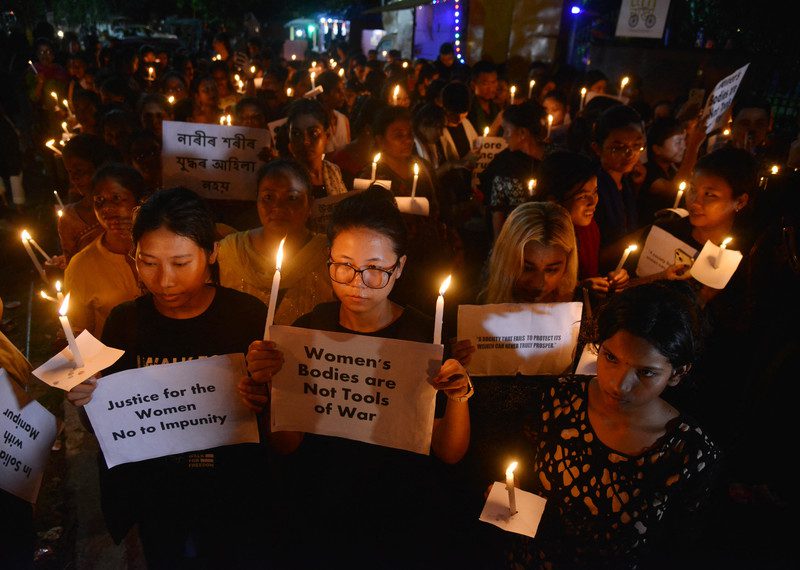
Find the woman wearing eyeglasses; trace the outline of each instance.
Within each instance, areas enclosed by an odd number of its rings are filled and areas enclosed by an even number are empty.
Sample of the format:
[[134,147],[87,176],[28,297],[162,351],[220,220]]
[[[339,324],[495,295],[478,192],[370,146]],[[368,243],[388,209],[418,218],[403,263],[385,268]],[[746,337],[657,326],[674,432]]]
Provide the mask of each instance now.
[[324,159],[327,144],[331,134],[330,116],[321,104],[315,100],[302,98],[296,101],[291,105],[288,116],[287,123],[289,138],[289,149],[292,156],[308,170],[311,182],[312,197],[321,198],[347,192],[338,166]]
[[[288,497],[286,508],[294,511],[282,527],[282,540],[293,567],[419,567],[443,547],[447,549],[445,512],[438,511],[442,488],[434,492],[439,465],[423,455],[338,438],[293,432],[277,432],[270,435],[272,447],[281,454],[289,454],[283,495]],[[374,188],[349,197],[336,207],[327,233],[330,243],[329,273],[337,302],[322,304],[293,323],[300,327],[429,343],[432,339],[433,321],[414,309],[396,305],[388,297],[406,267],[406,231],[401,215],[388,192]],[[455,463],[463,457],[469,442],[469,415],[467,401],[473,392],[467,373],[456,360],[447,360],[429,383],[443,394],[434,424],[430,452],[444,463]],[[283,365],[282,354],[272,342],[254,341],[247,355],[249,376],[238,385],[244,402],[258,412],[267,406],[269,382]]]

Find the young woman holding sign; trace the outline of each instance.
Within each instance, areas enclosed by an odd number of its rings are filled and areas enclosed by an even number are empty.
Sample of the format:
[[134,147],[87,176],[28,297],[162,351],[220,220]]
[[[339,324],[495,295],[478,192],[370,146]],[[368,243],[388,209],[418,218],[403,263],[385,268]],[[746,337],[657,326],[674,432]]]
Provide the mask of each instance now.
[[[267,308],[252,296],[217,285],[217,249],[212,212],[194,192],[181,188],[155,192],[138,210],[132,229],[136,269],[148,294],[114,308],[106,321],[102,339],[106,345],[125,350],[125,355],[104,373],[109,374],[123,370],[234,353],[244,353],[252,339],[261,337]],[[136,522],[149,568],[180,568],[192,563],[210,567],[234,566],[250,555],[263,528],[266,467],[263,453],[253,444],[244,444],[120,465],[108,470],[100,460],[102,500],[106,523],[115,540],[121,541]],[[97,381],[92,379],[73,388],[66,397],[79,407],[89,403]]]
[[[289,547],[286,555],[294,567],[418,567],[440,551],[452,548],[447,542],[446,512],[436,512],[445,489],[434,492],[438,467],[428,456],[332,437],[293,432],[271,433],[272,446],[283,454],[293,454],[286,458],[286,480],[279,483],[286,497],[286,535],[279,541]],[[389,300],[389,294],[406,267],[406,232],[401,215],[389,194],[378,188],[355,194],[338,205],[329,226],[330,254],[330,277],[338,302],[319,305],[310,313],[297,320],[294,326],[429,343],[433,330],[433,320],[413,309],[401,307]],[[469,416],[467,402],[473,391],[467,373],[456,360],[447,360],[429,383],[443,394],[444,409],[434,422],[431,452],[445,463],[456,463],[465,454],[469,441]],[[240,391],[245,402],[259,412],[267,406],[269,381],[283,366],[282,352],[272,342],[255,341],[248,351],[249,376],[240,381]]]

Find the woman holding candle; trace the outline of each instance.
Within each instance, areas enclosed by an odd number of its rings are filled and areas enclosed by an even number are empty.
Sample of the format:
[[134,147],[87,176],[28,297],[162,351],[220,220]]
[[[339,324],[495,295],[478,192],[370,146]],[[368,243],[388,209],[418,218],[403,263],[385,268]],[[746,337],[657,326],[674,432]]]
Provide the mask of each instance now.
[[65,288],[71,295],[70,323],[76,331],[87,330],[98,339],[101,335],[105,321],[112,309],[121,303],[135,299],[141,292],[133,261],[129,258],[132,247],[131,227],[134,209],[145,195],[146,185],[141,175],[131,167],[119,164],[109,164],[100,168],[92,179],[91,194],[96,216],[104,232],[71,259],[65,273]]
[[[293,567],[416,567],[433,563],[448,531],[439,510],[436,518],[430,510],[442,494],[433,492],[435,465],[429,457],[348,440],[302,433],[279,432],[270,434],[272,447],[287,456],[287,507],[302,514],[284,538]],[[329,269],[333,290],[340,301],[320,305],[296,321],[294,326],[430,343],[435,323],[414,309],[395,304],[388,297],[407,266],[406,250],[407,238],[403,220],[388,192],[375,188],[348,197],[336,207],[328,231],[331,247]],[[469,440],[469,416],[467,400],[473,393],[467,373],[456,360],[447,360],[428,382],[443,395],[433,429],[431,453],[446,463],[456,463],[466,451]],[[272,343],[255,341],[248,352],[248,376],[239,383],[244,401],[258,411],[267,406],[269,379],[282,368],[282,352]],[[431,541],[429,532],[437,532],[439,539]]]
[[698,514],[712,487],[720,452],[694,421],[663,400],[664,390],[680,383],[690,370],[702,344],[704,328],[693,294],[682,284],[660,282],[633,288],[612,297],[599,316],[596,339],[599,350],[597,377],[567,378],[544,384],[526,431],[531,456],[521,485],[548,499],[535,540],[520,543],[515,562],[529,568],[588,567],[634,568],[671,558],[678,568],[681,550],[687,547],[699,522]]
[[[218,252],[212,213],[202,199],[188,189],[176,188],[157,192],[140,207],[132,227],[135,264],[147,294],[113,308],[104,328],[102,340],[105,345],[125,350],[125,355],[107,370],[106,374],[139,367],[196,359],[216,355],[245,352],[251,340],[262,336],[267,307],[250,295],[216,285]],[[121,541],[136,522],[149,568],[248,566],[257,547],[263,553],[266,468],[262,451],[254,444],[244,444],[120,465],[108,471],[101,462],[101,486],[106,524],[114,540]],[[66,396],[74,405],[83,406],[90,400],[97,380],[91,379],[73,388]]]
[[258,187],[257,206],[261,227],[228,235],[221,241],[219,254],[220,280],[223,286],[244,291],[257,297],[267,304],[271,293],[270,285],[275,262],[274,255],[281,240],[286,237],[284,261],[282,268],[280,303],[277,307],[275,324],[290,324],[318,304],[333,299],[326,263],[328,258],[327,241],[323,235],[315,234],[307,229],[311,208],[310,183],[306,170],[294,161],[279,159],[263,166],[257,175]]
[[293,157],[308,170],[311,182],[311,189],[312,197],[322,198],[347,192],[338,166],[324,159],[325,154],[331,132],[330,115],[319,102],[313,99],[299,99],[290,106],[287,122],[287,126],[289,137],[289,149]]

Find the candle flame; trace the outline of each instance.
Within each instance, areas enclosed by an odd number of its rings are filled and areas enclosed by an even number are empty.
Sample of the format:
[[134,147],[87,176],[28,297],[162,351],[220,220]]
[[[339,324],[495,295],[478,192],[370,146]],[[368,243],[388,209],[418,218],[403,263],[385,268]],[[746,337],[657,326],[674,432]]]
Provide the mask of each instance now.
[[52,148],[55,144],[55,139],[49,139],[45,144],[45,146]]
[[506,472],[506,478],[511,478],[513,475],[518,465],[518,461],[514,461],[507,467]]
[[61,306],[58,311],[60,316],[66,316],[67,314],[68,309],[69,305],[70,293],[67,293]]
[[290,87],[286,89],[287,98],[288,97],[292,97],[293,93],[293,89]]
[[451,275],[448,275],[447,277],[442,283],[439,289],[439,295],[444,295],[451,283]]
[[338,72],[338,73],[340,77],[344,77],[345,71],[345,69],[344,68],[340,68]]
[[398,97],[400,89],[400,87],[399,85],[395,85],[393,92],[393,97],[396,99]]
[[284,252],[283,249],[286,238],[285,236],[280,242],[276,258],[276,270],[280,271],[282,264]]
[[381,157],[381,153],[377,153],[374,157],[373,160],[373,164],[377,164],[380,161]]
[[336,61],[332,58],[328,60],[331,67],[335,67],[336,65]]
[[312,68],[316,68],[317,67],[317,63],[316,61],[312,61],[312,65],[311,63]]
[[529,193],[531,193],[532,194],[537,184],[537,180],[535,179],[530,179],[528,182],[528,187]]
[[515,85],[512,85],[510,88],[510,92],[513,97],[517,89]]
[[44,300],[49,300],[50,298],[46,293],[44,290],[40,290],[40,294],[41,298],[46,299]]
[[623,88],[628,84],[630,80],[628,76],[626,76],[622,78],[621,83],[621,87]]
[[63,106],[68,109],[69,108],[69,104],[67,99],[63,99],[62,102]]
[[237,82],[241,81],[240,80],[240,78],[239,74],[235,74],[234,76],[234,80]]
[[52,98],[54,98],[58,103],[58,96],[56,92],[52,90],[50,94]]
[[722,242],[720,246],[720,249],[726,249],[727,245],[731,242],[733,238],[731,237],[726,237]]
[[581,95],[584,96],[585,96],[587,92],[587,88],[586,87],[582,87],[580,91]]
[[232,116],[229,114],[226,115],[226,120],[227,126],[231,126],[232,124]]
[[154,75],[155,71],[153,67],[148,67],[148,74],[150,75]]
[[226,116],[222,115],[219,120],[219,124],[222,125],[226,124],[225,123],[225,117]]
[[168,98],[168,102],[171,106],[172,105],[175,103],[175,97],[172,95],[171,94]]
[[61,124],[63,130],[66,131],[67,131],[67,129],[68,125],[66,121],[63,121]]
[[255,74],[256,72],[256,66],[254,65],[250,67],[250,70],[251,74]]
[[404,61],[402,65],[403,69],[408,68],[408,64],[409,65],[407,61]]
[[687,184],[685,181],[681,181],[679,184],[679,190],[682,192],[686,190]]
[[548,124],[549,126],[553,124],[554,118],[552,114],[548,114],[547,119]]
[[629,253],[637,250],[638,249],[638,245],[634,244],[632,244],[628,246],[625,251]]
[[779,167],[776,163],[774,166],[773,164],[770,170],[771,174],[775,175],[779,173]]
[[21,237],[22,241],[29,241],[32,239],[31,235],[28,231],[27,229],[23,229],[21,233]]
[[59,218],[63,217],[64,213],[62,208],[61,210],[60,207],[57,211],[57,215]]
[[419,167],[418,163],[415,162],[413,165],[413,169],[415,177],[416,176],[418,176],[419,172]]
[[297,58],[298,57],[294,54],[292,54],[291,59],[293,61],[295,61]]
[[532,89],[535,85],[535,80],[531,79],[529,82],[529,88]]
[[483,131],[483,135],[484,137],[488,137],[490,131],[490,127],[486,126]]
[[60,293],[62,290],[62,284],[60,280],[57,280],[55,283],[55,288],[58,293]]
[[725,136],[729,136],[731,132],[729,128],[725,128],[722,132],[723,135]]

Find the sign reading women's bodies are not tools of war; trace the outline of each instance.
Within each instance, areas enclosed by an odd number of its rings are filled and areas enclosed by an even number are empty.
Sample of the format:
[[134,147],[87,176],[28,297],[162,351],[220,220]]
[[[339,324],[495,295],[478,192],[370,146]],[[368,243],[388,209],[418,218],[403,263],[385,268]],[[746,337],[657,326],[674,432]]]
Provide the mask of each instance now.
[[283,368],[273,377],[271,395],[271,411],[272,431],[298,431],[345,438],[429,455],[433,425],[436,391],[425,381],[438,373],[444,348],[440,345],[274,325],[270,330],[271,338],[284,354]]
[[254,200],[257,193],[256,174],[261,162],[259,155],[268,144],[268,132],[264,129],[181,122],[164,121],[162,160],[164,187],[184,186],[209,199],[240,200]]
[[255,415],[241,402],[235,385],[246,374],[243,354],[230,354],[171,364],[156,365],[123,371],[100,379],[89,403],[85,408],[108,466],[113,467],[120,464],[240,443],[257,443],[259,439]]
[[458,340],[469,339],[476,349],[468,366],[469,373],[476,376],[525,374],[530,375],[560,375],[570,370],[576,349],[581,320],[582,302],[559,303],[460,305],[458,311]]
[[36,401],[31,400],[24,394],[19,398],[6,371],[0,368],[0,488],[30,503],[36,502],[45,469],[57,431],[56,418]]

